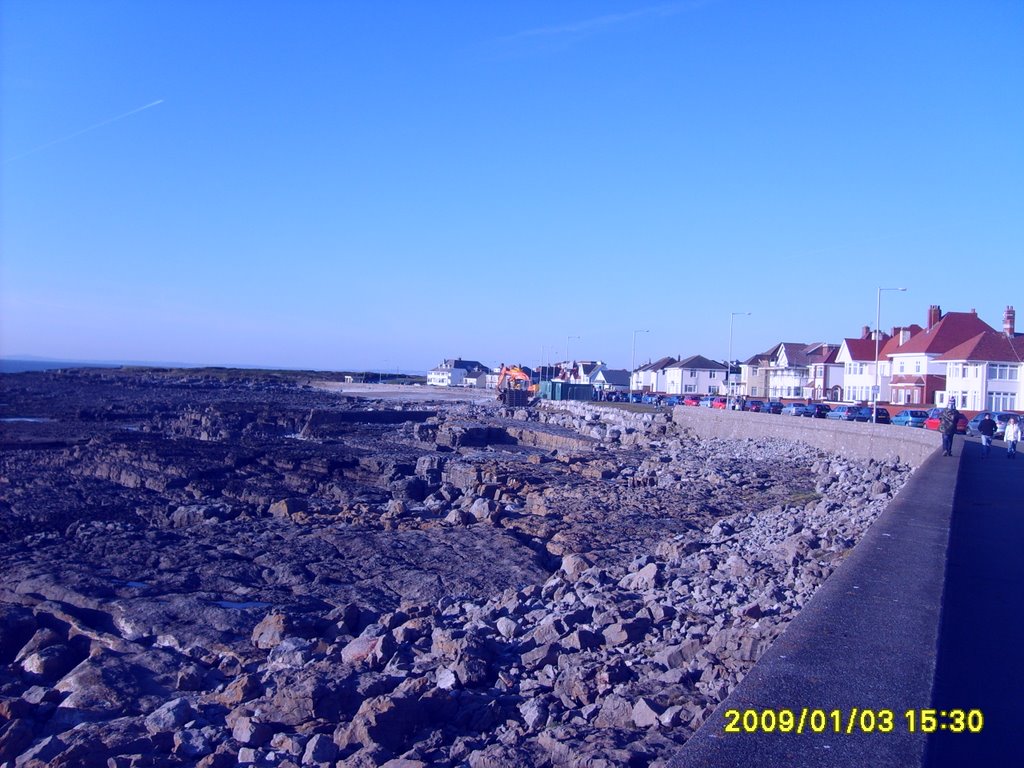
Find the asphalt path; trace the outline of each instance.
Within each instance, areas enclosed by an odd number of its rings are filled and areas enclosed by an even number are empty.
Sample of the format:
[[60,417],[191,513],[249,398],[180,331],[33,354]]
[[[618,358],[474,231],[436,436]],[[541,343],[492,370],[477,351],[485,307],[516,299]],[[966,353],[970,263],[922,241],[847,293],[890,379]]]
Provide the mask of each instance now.
[[[1009,461],[1002,443],[995,443],[988,458],[983,458],[980,443],[958,439],[954,451],[964,450],[951,527],[932,707],[938,710],[936,731],[928,740],[925,763],[930,768],[950,766],[983,766],[1024,765],[1024,455]],[[981,733],[952,733],[958,715],[941,715],[951,710],[980,711],[984,719]],[[976,714],[969,724],[979,724]]]

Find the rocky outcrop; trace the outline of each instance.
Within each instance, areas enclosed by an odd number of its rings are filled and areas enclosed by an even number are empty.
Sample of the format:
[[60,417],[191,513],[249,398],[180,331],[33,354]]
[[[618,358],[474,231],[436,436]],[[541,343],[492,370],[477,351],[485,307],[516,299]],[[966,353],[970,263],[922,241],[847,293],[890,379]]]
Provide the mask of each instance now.
[[[698,440],[661,415],[575,407],[513,411],[452,403],[418,409],[429,416],[317,416],[304,438],[296,434],[313,414],[369,408],[290,385],[105,373],[96,377],[6,378],[1,402],[54,420],[20,424],[3,439],[19,446],[0,457],[0,766],[85,765],[551,766],[661,764],[738,682],[845,556],[908,476],[906,465],[846,460],[785,441]],[[80,405],[108,399],[111,411]]]

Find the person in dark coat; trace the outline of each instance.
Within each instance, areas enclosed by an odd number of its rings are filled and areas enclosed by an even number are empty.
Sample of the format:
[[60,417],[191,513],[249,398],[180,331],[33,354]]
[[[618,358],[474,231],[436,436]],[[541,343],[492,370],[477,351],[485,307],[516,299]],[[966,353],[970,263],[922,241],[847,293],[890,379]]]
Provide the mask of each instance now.
[[988,458],[992,442],[997,426],[995,420],[992,419],[991,414],[986,413],[983,419],[978,426],[978,431],[981,436],[982,451],[983,457]]
[[955,402],[951,399],[949,405],[940,418],[939,429],[942,435],[943,456],[952,456],[953,439],[956,432],[956,427],[961,415],[955,407]]

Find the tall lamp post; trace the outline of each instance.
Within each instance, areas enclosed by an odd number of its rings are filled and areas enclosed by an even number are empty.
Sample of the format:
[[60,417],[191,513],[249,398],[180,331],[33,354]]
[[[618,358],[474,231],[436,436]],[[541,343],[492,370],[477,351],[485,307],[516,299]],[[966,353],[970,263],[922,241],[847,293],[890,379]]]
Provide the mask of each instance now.
[[639,329],[637,330],[633,330],[632,335],[632,342],[631,365],[629,384],[629,402],[632,403],[633,385],[633,375],[635,371],[635,349],[636,333],[648,333],[649,329]]
[[877,404],[880,393],[880,369],[879,365],[880,319],[880,299],[882,291],[892,291],[905,292],[907,288],[886,288],[881,287],[877,288],[876,309],[875,346],[874,362],[875,374],[875,383],[873,391],[872,423],[877,423]]
[[750,316],[751,312],[730,312],[729,352],[726,363],[726,376],[727,400],[727,410],[732,410],[732,388],[729,381],[731,373],[731,369],[733,342],[733,332],[734,318],[737,316]]

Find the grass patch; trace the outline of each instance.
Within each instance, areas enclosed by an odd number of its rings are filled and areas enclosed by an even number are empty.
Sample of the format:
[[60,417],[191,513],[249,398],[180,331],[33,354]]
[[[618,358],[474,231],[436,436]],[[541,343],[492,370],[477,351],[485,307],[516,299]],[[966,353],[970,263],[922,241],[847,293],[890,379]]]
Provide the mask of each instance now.
[[805,506],[810,503],[815,503],[821,500],[822,495],[815,491],[799,491],[791,494],[787,500],[787,504],[795,506]]

